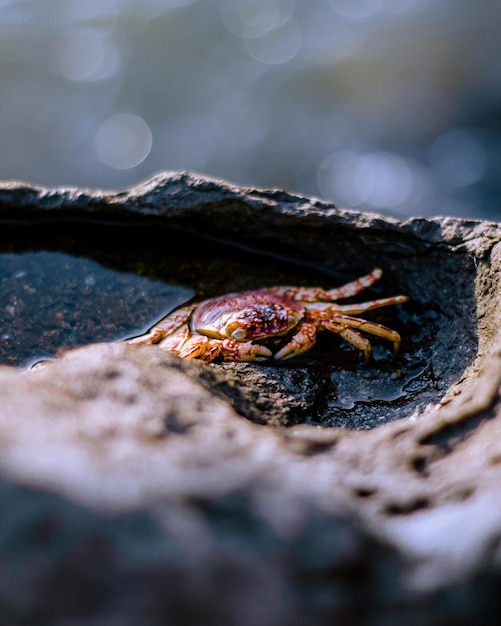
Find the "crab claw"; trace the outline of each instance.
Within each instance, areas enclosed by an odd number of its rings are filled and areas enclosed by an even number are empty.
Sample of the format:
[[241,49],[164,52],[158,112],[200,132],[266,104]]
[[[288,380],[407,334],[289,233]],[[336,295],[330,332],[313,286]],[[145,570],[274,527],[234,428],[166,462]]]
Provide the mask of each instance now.
[[291,340],[274,355],[274,360],[283,360],[292,358],[312,348],[316,340],[316,328],[314,324],[306,323],[302,323],[299,328],[298,332],[293,336]]

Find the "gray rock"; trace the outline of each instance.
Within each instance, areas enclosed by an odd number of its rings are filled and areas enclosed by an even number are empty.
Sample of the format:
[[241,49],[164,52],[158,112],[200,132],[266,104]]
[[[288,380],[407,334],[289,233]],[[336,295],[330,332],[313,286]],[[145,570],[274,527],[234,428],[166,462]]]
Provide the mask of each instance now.
[[[374,363],[365,366],[345,344],[323,336],[307,359],[278,367],[270,364],[207,364],[183,361],[156,348],[104,342],[63,352],[47,367],[34,371],[5,367],[0,372],[0,470],[6,482],[0,487],[0,612],[2,625],[39,623],[126,624],[297,624],[398,624],[409,618],[416,624],[498,624],[501,614],[499,603],[501,515],[498,500],[501,490],[501,225],[448,218],[397,220],[338,209],[328,203],[279,191],[243,189],[197,175],[162,174],[124,193],[44,189],[20,183],[0,185],[0,219],[5,233],[28,233],[32,247],[3,246],[12,255],[42,245],[30,226],[36,221],[38,233],[66,223],[65,235],[57,241],[44,240],[47,249],[83,254],[77,243],[95,229],[118,236],[127,255],[108,257],[106,249],[91,245],[83,252],[113,270],[132,271],[191,289],[201,297],[288,280],[305,285],[316,279],[331,287],[381,266],[385,276],[366,298],[403,293],[413,298],[408,305],[386,309],[374,318],[398,329],[405,341],[397,358],[375,339]],[[26,306],[15,310],[18,336],[38,325]],[[89,342],[95,322],[63,343],[67,348]],[[118,298],[115,314],[120,321],[140,297]],[[162,259],[148,249],[148,243],[166,242]],[[132,332],[118,321],[116,340]],[[135,319],[138,334],[148,325],[148,319]],[[95,318],[112,310],[96,303]],[[22,365],[30,355],[25,347],[17,362]],[[51,336],[57,346],[60,329]]]

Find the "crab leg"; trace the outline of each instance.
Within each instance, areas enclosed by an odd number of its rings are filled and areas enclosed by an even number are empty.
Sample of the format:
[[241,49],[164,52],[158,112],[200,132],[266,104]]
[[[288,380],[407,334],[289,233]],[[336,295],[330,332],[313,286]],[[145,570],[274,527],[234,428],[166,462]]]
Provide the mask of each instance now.
[[327,330],[333,333],[338,334],[349,343],[364,353],[364,359],[366,363],[369,361],[372,353],[372,348],[369,340],[360,333],[359,331],[328,319],[329,320],[322,320],[319,328]]
[[202,361],[209,363],[217,358],[221,352],[222,348],[222,342],[218,340],[213,339],[208,342],[207,346],[203,352],[198,358]]
[[202,355],[208,350],[209,346],[209,338],[205,336],[201,335],[195,335],[187,339],[179,352],[179,357],[185,359],[198,358]]
[[410,297],[406,296],[401,295],[350,305],[342,305],[319,302],[310,304],[307,311],[311,312],[320,311],[334,314],[339,313],[351,315],[356,315],[368,311],[391,305],[400,304],[408,301]]
[[189,326],[185,324],[176,331],[164,338],[159,341],[158,345],[159,349],[167,351],[172,351],[178,354],[187,340],[190,334]]
[[134,338],[125,341],[128,343],[142,345],[147,345],[156,343],[181,328],[189,319],[196,305],[190,305],[176,310],[165,317],[157,324],[152,327],[149,332]]
[[262,361],[266,360],[272,356],[272,352],[264,346],[250,342],[237,342],[231,339],[226,339],[221,342],[221,353],[225,361],[235,362],[246,361]]
[[[192,336],[184,342],[181,349],[177,351],[180,358],[187,359],[196,358],[205,362],[210,363],[219,356],[222,348],[222,341],[215,339],[211,339],[205,336],[199,335]],[[161,343],[159,347],[163,347]]]
[[317,331],[315,324],[304,322],[299,327],[298,332],[295,333],[289,342],[274,355],[274,360],[282,360],[294,357],[312,348],[315,343]]
[[382,277],[382,270],[376,267],[369,273],[359,278],[340,287],[329,290],[324,290],[320,288],[312,287],[311,288],[305,287],[281,286],[268,288],[267,291],[280,295],[291,300],[306,302],[327,301],[333,301],[350,297],[357,294],[373,284]]
[[358,331],[363,331],[390,341],[393,343],[393,349],[396,354],[400,346],[401,338],[398,332],[378,323],[357,318],[345,315],[335,315],[331,318],[333,322],[342,326],[356,329]]

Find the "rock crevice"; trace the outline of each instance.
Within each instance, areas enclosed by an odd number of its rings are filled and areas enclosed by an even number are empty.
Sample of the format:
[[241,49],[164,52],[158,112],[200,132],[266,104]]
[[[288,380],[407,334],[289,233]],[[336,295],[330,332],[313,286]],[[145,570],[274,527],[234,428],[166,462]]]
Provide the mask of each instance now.
[[[410,305],[375,318],[398,328],[405,338],[401,356],[393,357],[376,340],[375,363],[365,367],[347,348],[329,337],[309,359],[286,365],[185,362],[156,348],[109,341],[62,351],[50,366],[32,371],[4,366],[0,372],[0,465],[2,510],[10,510],[0,531],[0,561],[17,540],[26,559],[15,585],[0,565],[0,608],[7,624],[28,624],[39,613],[48,623],[71,614],[96,625],[104,608],[121,624],[257,623],[280,624],[378,623],[417,615],[415,624],[498,623],[500,567],[501,508],[501,225],[448,218],[398,220],[338,209],[326,202],[277,190],[251,190],[188,173],[166,173],[127,191],[48,190],[21,183],[0,184],[0,218],[6,229],[62,221],[73,236],[72,251],[81,233],[77,223],[115,220],[126,238],[124,225],[135,224],[134,240],[155,241],[154,231],[179,233],[178,275],[169,264],[155,266],[154,280],[172,279],[205,299],[223,287],[238,290],[265,280],[321,280],[337,285],[379,265],[386,273],[369,297],[402,293],[412,296]],[[84,551],[98,550],[103,571],[135,589],[128,598],[139,623],[127,616],[125,595],[78,552],[78,541]],[[117,264],[146,275],[155,264],[145,245]],[[96,593],[85,618],[78,607],[77,581],[85,594]],[[57,600],[63,593],[62,571],[69,571],[70,609]],[[197,236],[196,250],[207,246],[207,257],[181,257]],[[207,617],[200,622],[190,600],[195,589]],[[22,598],[34,598],[42,587],[50,590],[44,601],[20,604]],[[3,331],[15,333],[23,310],[11,302],[18,319]],[[214,270],[214,284],[203,282],[202,271]],[[141,597],[159,608],[144,614]],[[451,622],[461,605],[466,621]],[[44,549],[48,560],[43,568],[37,560]],[[88,548],[95,527],[97,547]],[[27,553],[37,540],[31,565]],[[88,256],[102,261],[102,250]],[[21,539],[11,529],[25,528]]]

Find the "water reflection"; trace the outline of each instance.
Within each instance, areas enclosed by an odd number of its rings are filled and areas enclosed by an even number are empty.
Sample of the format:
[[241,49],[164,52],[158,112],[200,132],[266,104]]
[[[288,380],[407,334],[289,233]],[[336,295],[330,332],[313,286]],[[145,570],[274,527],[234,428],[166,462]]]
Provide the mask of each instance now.
[[331,199],[341,204],[404,216],[444,213],[500,219],[498,166],[501,156],[498,126],[501,86],[497,63],[501,50],[499,31],[501,4],[496,0],[441,2],[419,0],[219,0],[209,3],[197,0],[0,0],[0,136],[0,178],[24,179],[48,185],[66,184],[118,188],[131,185],[162,169],[195,169],[245,185],[278,186]]

